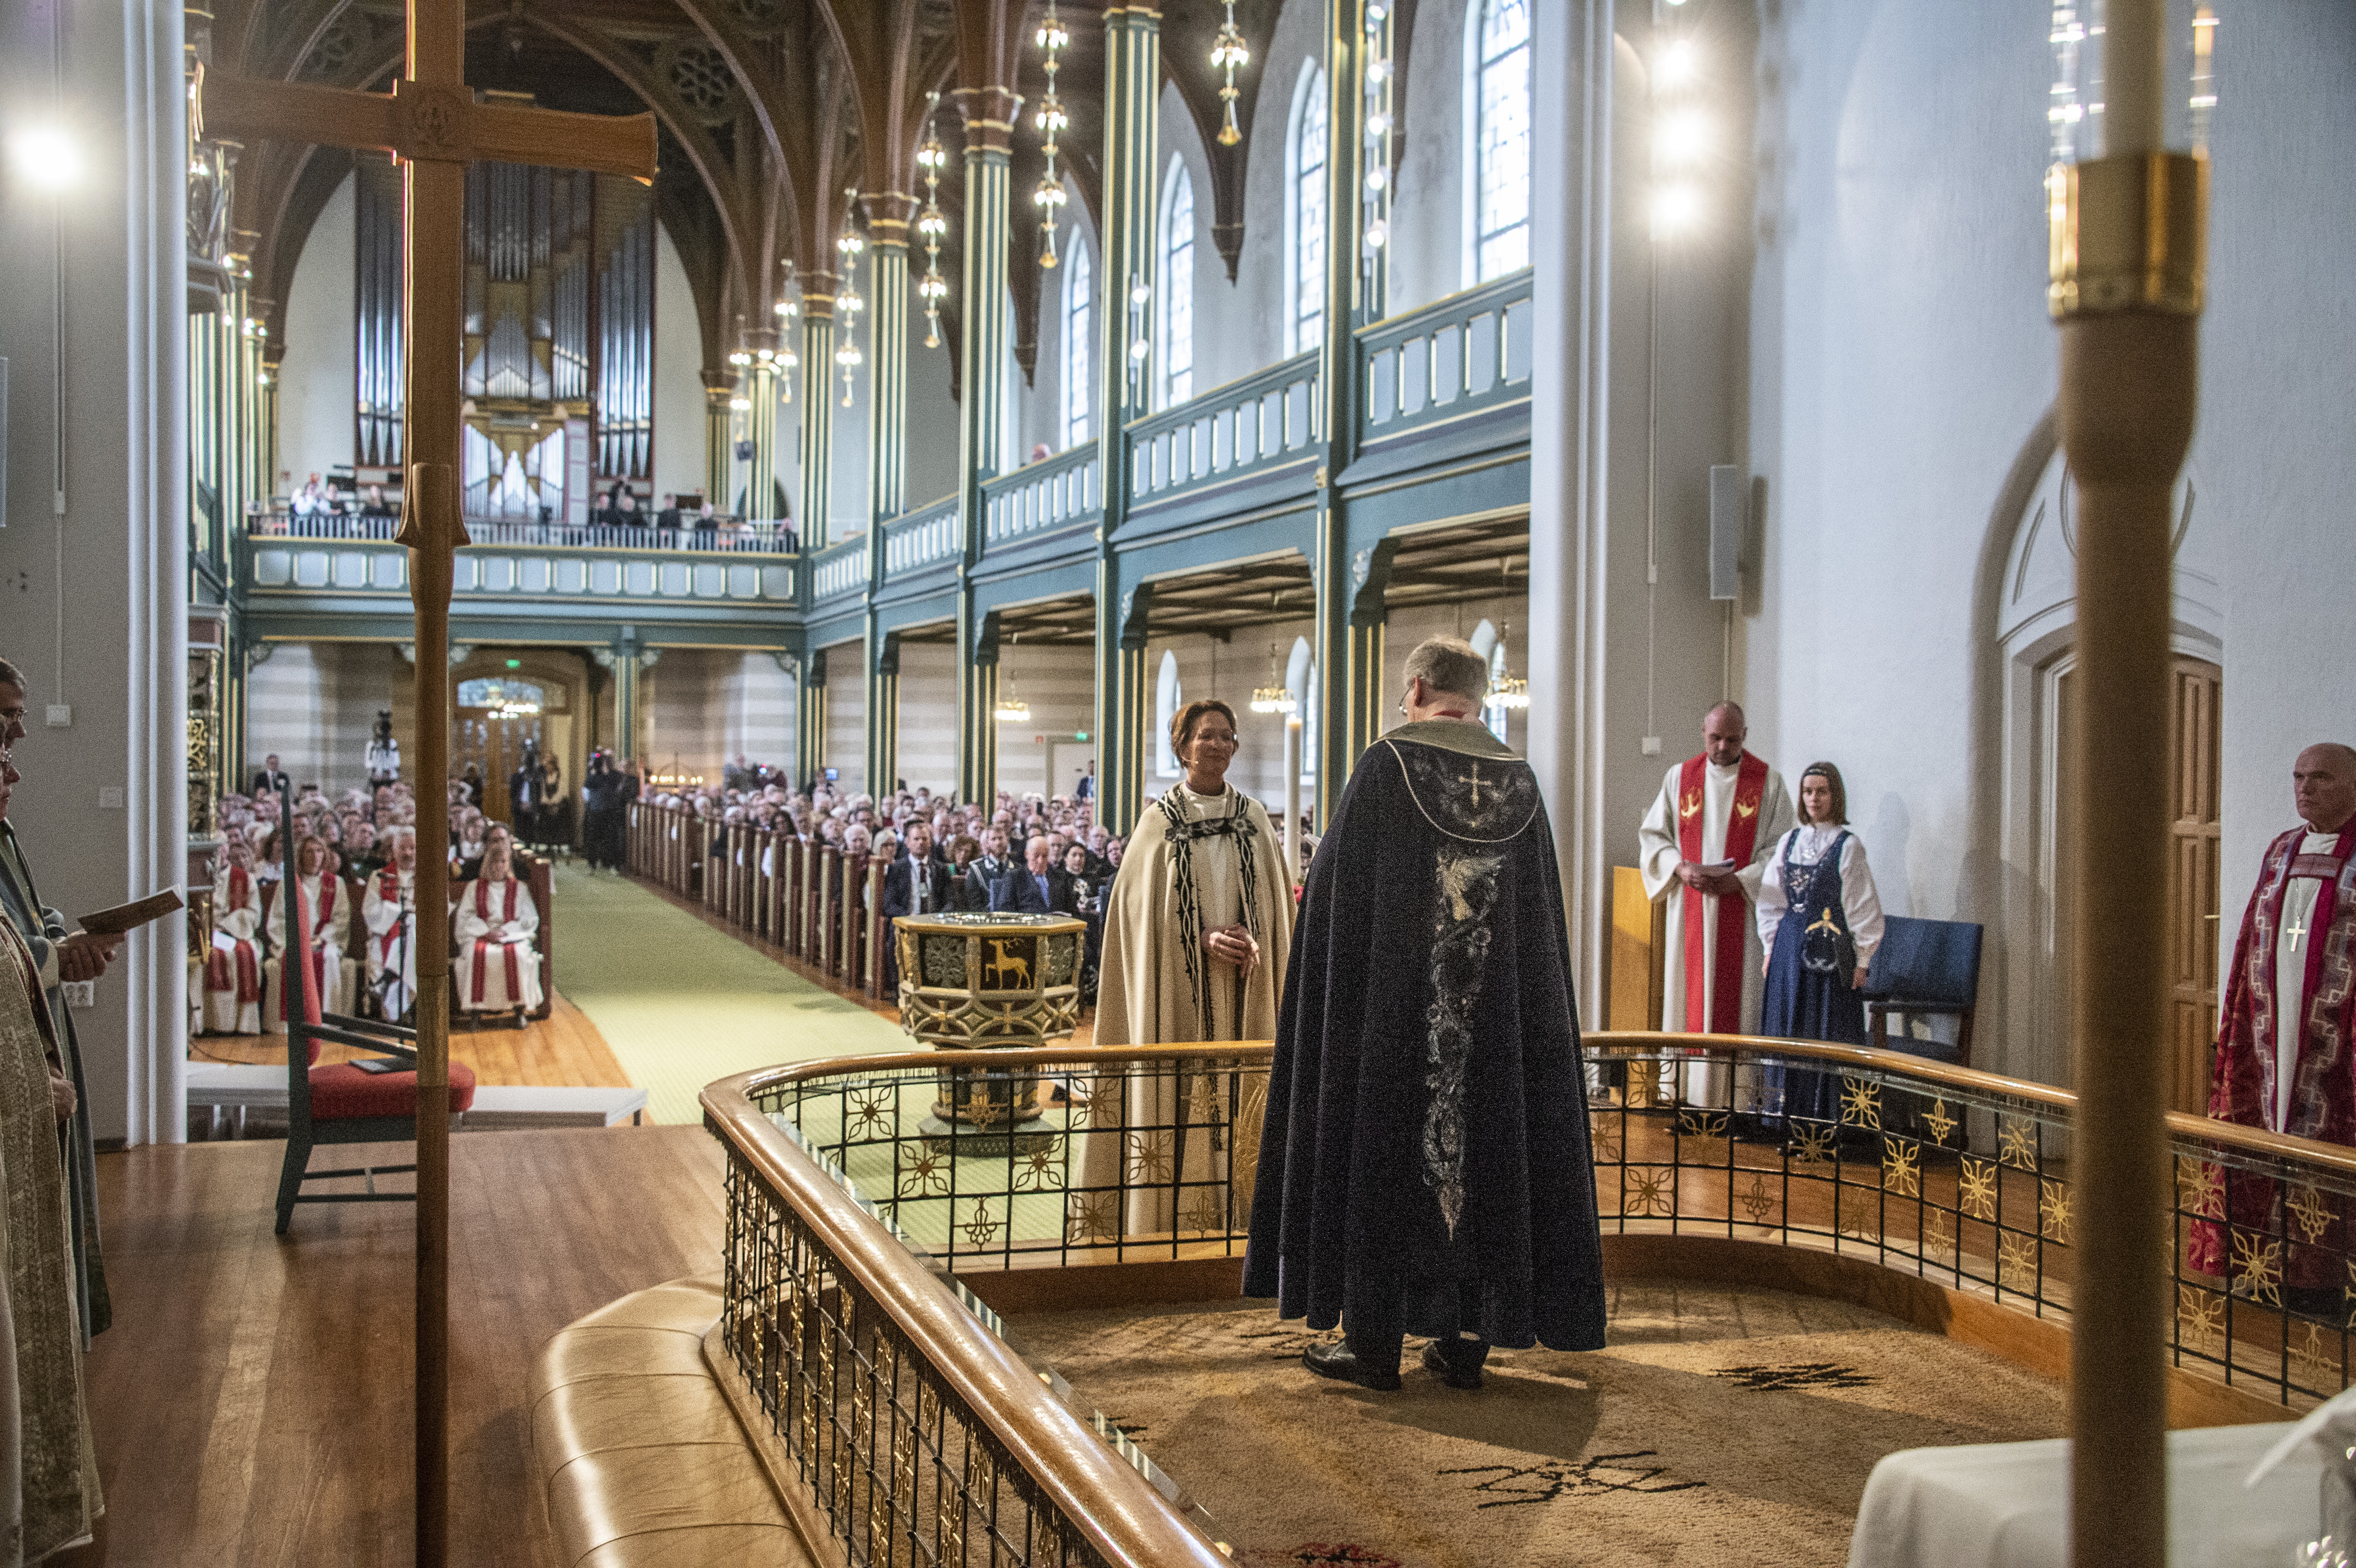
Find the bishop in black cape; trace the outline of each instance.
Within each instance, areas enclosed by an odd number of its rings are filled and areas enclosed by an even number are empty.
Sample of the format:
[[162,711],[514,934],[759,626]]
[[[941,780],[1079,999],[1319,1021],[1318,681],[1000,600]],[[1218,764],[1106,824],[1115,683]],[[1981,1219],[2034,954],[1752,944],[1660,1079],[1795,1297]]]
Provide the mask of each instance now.
[[1462,1330],[1505,1348],[1601,1349],[1606,1321],[1584,1079],[1557,862],[1533,771],[1474,721],[1437,718],[1398,727],[1364,754],[1308,872],[1282,996],[1242,1294],[1278,1297],[1280,1315],[1323,1331],[1344,1320],[1350,1343],[1397,1346],[1402,1333],[1451,1339]]

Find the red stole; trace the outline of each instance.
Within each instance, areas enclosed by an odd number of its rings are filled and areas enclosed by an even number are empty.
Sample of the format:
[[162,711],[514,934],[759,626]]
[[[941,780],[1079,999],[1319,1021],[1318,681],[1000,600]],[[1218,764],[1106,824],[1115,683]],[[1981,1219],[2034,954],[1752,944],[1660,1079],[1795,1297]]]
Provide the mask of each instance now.
[[[472,969],[471,1001],[478,1007],[484,1000],[486,955],[493,947],[504,954],[507,998],[511,1004],[519,1001],[519,970],[515,945],[487,935],[475,940]],[[510,925],[516,920],[519,880],[512,875],[503,880],[504,896],[500,925]],[[475,909],[477,918],[488,923],[490,919],[487,899],[488,882],[478,878],[475,885]]]
[[[1705,1003],[1713,987],[1706,982],[1702,954],[1708,943],[1704,895],[1687,888],[1682,899],[1684,913],[1683,948],[1686,975],[1686,1025],[1688,1032],[1735,1033],[1740,1031],[1748,900],[1739,897],[1719,898],[1709,979],[1714,982],[1715,1006]],[[1768,769],[1764,761],[1746,752],[1740,764],[1723,855],[1738,869],[1749,864],[1755,849],[1758,820]],[[1682,765],[1677,803],[1679,852],[1683,859],[1701,864],[1704,852],[1705,756],[1697,755]]]
[[[206,962],[206,989],[214,992],[235,991],[239,1005],[259,1001],[262,995],[257,952],[252,940],[232,938],[234,957],[215,944]],[[229,911],[248,907],[253,899],[251,877],[242,867],[230,867]]]
[[[2306,955],[2306,1015],[2299,1023],[2286,1133],[2336,1144],[2356,1147],[2356,826],[2350,827],[2328,855],[2301,855],[2304,826],[2279,836],[2269,847],[2240,929],[2219,1022],[2209,1104],[2211,1117],[2264,1128],[2276,1092],[2278,1008],[2274,963],[2290,881],[2302,875],[2320,880]],[[2277,1196],[2274,1181],[2211,1165],[2194,1211],[2234,1228],[2264,1232]],[[2325,1200],[2330,1218],[2320,1232],[2294,1234],[2284,1278],[2295,1285],[2332,1285],[2340,1275],[2340,1199]],[[2223,1275],[2231,1264],[2225,1226],[2195,1221],[2188,1237],[2188,1262],[2201,1272]]]

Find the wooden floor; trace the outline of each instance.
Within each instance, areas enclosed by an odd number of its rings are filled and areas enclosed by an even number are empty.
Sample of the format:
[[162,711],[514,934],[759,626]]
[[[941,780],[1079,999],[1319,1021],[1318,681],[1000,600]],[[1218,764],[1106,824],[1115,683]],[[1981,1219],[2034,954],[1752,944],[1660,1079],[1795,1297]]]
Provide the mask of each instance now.
[[[592,1021],[560,993],[554,999],[551,1018],[515,1029],[504,1022],[476,1028],[461,1024],[451,1030],[451,1057],[475,1070],[478,1083],[499,1085],[570,1086],[627,1086],[629,1082]],[[201,1035],[190,1040],[191,1058],[241,1063],[282,1063],[285,1061],[284,1035]],[[323,1063],[339,1062],[363,1053],[344,1046],[323,1044],[319,1060]]]
[[[90,1360],[91,1401],[108,1509],[97,1545],[70,1558],[77,1564],[401,1565],[411,1563],[413,1210],[407,1204],[305,1205],[284,1239],[272,1235],[272,1200],[284,1144],[260,1141],[145,1147],[99,1158],[113,1328],[97,1340]],[[633,1290],[720,1267],[722,1150],[700,1127],[485,1135],[452,1140],[452,1563],[558,1568],[533,1468],[524,1404],[530,1365],[545,1339],[570,1321]],[[337,1148],[314,1162],[366,1163],[362,1149]]]

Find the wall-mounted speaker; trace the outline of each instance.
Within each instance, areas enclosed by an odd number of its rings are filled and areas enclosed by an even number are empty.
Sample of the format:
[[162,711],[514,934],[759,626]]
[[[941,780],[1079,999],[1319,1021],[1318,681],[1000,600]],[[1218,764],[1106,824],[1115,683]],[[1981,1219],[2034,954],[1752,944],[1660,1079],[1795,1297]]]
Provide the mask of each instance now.
[[1742,539],[1747,521],[1748,487],[1737,464],[1715,464],[1709,468],[1709,591],[1712,601],[1736,600],[1740,597]]

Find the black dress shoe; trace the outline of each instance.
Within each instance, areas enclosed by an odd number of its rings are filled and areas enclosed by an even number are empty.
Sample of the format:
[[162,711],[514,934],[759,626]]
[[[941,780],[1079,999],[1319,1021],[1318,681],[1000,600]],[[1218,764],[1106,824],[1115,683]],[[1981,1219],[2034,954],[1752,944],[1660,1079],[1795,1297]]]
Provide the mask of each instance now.
[[1309,1347],[1303,1353],[1303,1364],[1313,1373],[1322,1377],[1352,1382],[1376,1392],[1395,1392],[1402,1387],[1401,1380],[1397,1371],[1382,1371],[1364,1365],[1344,1341]]
[[1439,1340],[1431,1340],[1425,1345],[1421,1357],[1422,1364],[1427,1370],[1442,1378],[1449,1387],[1465,1390],[1477,1390],[1483,1387],[1483,1375],[1478,1367],[1463,1367],[1447,1355]]

